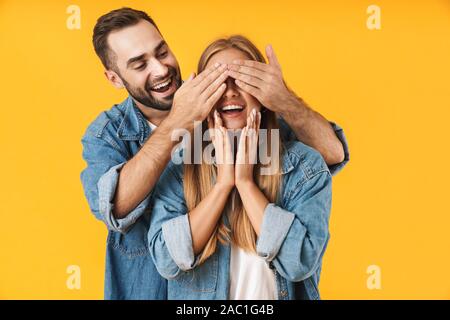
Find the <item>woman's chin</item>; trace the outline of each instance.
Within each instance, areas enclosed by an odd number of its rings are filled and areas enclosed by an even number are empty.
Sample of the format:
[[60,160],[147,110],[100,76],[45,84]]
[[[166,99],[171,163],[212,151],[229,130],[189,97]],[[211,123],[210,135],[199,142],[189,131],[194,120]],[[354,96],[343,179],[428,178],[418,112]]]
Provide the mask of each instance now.
[[244,123],[240,122],[238,123],[234,122],[232,123],[225,123],[225,128],[232,130],[236,130],[244,128],[246,124],[244,121]]
[[224,119],[224,127],[231,130],[241,129],[245,127],[247,123],[246,122],[245,120],[239,119]]

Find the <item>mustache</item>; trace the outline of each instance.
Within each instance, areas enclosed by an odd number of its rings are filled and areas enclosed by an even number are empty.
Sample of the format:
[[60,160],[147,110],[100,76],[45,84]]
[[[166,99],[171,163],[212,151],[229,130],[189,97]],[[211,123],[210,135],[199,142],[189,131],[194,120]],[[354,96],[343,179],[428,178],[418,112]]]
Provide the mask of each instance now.
[[167,79],[172,77],[174,79],[171,81],[175,81],[177,80],[176,78],[178,74],[177,70],[174,67],[170,66],[168,68],[168,74],[164,76],[158,78],[151,82],[149,81],[147,81],[145,88],[146,91],[150,93],[151,89],[154,85],[162,80]]

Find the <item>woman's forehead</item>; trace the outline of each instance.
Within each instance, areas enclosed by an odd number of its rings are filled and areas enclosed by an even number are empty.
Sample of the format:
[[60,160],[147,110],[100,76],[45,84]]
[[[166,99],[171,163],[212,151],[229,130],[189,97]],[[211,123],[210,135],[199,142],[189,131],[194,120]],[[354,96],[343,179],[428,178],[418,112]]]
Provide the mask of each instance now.
[[248,60],[249,58],[246,53],[245,53],[240,50],[233,48],[230,48],[223,50],[216,53],[209,59],[207,66],[209,66],[217,62],[225,64],[232,64],[234,60]]

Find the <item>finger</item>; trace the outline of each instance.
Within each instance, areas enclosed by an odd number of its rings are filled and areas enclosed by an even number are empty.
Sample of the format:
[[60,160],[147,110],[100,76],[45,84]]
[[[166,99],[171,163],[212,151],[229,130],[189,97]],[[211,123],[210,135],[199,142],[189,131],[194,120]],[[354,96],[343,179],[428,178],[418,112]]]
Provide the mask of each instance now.
[[[251,112],[251,120],[249,126],[249,135],[248,139],[249,141],[250,142],[254,139],[254,136],[256,131],[255,126],[256,128],[256,109],[253,109]],[[251,144],[249,143],[249,145]]]
[[201,93],[223,73],[227,70],[227,68],[226,64],[222,64],[217,68],[215,69],[207,75],[197,84],[196,83],[196,87]]
[[195,78],[195,72],[192,72],[189,77],[185,82],[185,83],[189,83],[191,81]]
[[272,45],[268,45],[267,47],[266,45],[266,55],[268,59],[269,64],[275,67],[281,71],[281,66],[280,64],[273,48]]
[[255,111],[257,111],[253,108],[251,111],[251,119],[250,128],[252,129],[254,128],[255,118]]
[[221,73],[218,78],[217,78],[207,87],[206,88],[201,95],[203,96],[206,101],[211,95],[215,93],[220,86],[225,82],[228,77],[228,72],[226,71],[222,73]]
[[249,163],[252,164],[256,164],[257,160],[258,139],[258,137],[257,133],[255,129],[252,129],[252,133],[250,134],[249,141],[248,151]]
[[228,134],[227,129],[222,126],[220,128],[221,132],[222,130],[222,134],[224,137],[224,159],[226,162],[226,164],[233,164],[233,156],[231,150],[231,145],[230,138]]
[[214,65],[207,68],[200,73],[192,82],[193,85],[196,86],[202,81],[210,74],[220,67],[220,65],[219,63],[215,63]]
[[222,96],[224,93],[226,89],[226,85],[224,82],[206,101],[205,106],[209,107],[208,108],[206,111],[209,113],[211,110],[216,104]]
[[208,129],[210,136],[211,140],[215,139],[214,138],[214,120],[212,115],[210,113],[207,118]]
[[241,134],[238,145],[237,157],[236,158],[237,164],[244,164],[245,162],[245,158],[246,150],[245,146],[246,142],[247,130],[247,126],[241,130]]
[[223,123],[221,118],[217,110],[214,111],[215,127],[218,128],[219,128],[223,126]]
[[212,114],[210,114],[212,113],[208,114],[207,118],[208,128],[214,127],[214,119]]
[[272,66],[258,61],[250,60],[234,60],[233,63],[234,65],[251,67],[259,70],[265,72],[272,72],[273,70]]
[[214,144],[215,150],[216,164],[222,164],[224,163],[223,150],[223,144],[224,146],[223,138],[224,138],[222,133],[220,129],[216,127],[217,128],[214,128],[215,143]]
[[228,68],[229,71],[233,71],[252,76],[262,80],[268,80],[268,73],[252,67],[230,64]]
[[261,112],[258,112],[257,115],[257,119],[256,128],[259,133],[259,131],[261,123]]
[[222,83],[218,89],[207,99],[204,104],[205,111],[204,109],[205,114],[210,114],[212,109],[213,109],[217,102],[221,98],[227,87],[228,86],[224,83]]
[[250,113],[249,118],[250,118],[248,123],[247,125],[249,129],[253,129],[254,125],[254,121],[255,109],[253,108]]
[[229,70],[228,73],[229,76],[237,80],[243,81],[244,82],[254,87],[258,88],[262,88],[265,83],[264,81],[256,77],[249,75],[240,73],[235,71]]
[[246,92],[255,97],[258,99],[260,97],[261,91],[260,89],[250,85],[238,79],[235,80],[236,85]]
[[257,159],[258,137],[258,131],[257,127],[258,117],[258,113],[255,108],[252,111],[252,127],[248,140],[248,145],[249,163],[252,164],[256,164]]
[[178,90],[179,90],[186,87],[190,85],[195,77],[195,73],[193,72],[189,75],[188,79],[187,79],[184,81],[183,82]]

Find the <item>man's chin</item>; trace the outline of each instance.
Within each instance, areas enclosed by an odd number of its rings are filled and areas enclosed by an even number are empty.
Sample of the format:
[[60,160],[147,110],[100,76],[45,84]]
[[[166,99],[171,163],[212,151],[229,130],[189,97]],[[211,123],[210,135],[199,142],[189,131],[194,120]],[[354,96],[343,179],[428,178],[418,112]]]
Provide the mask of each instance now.
[[154,103],[149,105],[148,107],[155,108],[159,110],[170,110],[172,106],[174,97],[174,94],[171,95],[166,97],[162,99],[154,99]]
[[138,97],[131,95],[135,101],[139,102],[139,104],[147,108],[152,109],[163,111],[167,111],[171,109],[173,98],[167,101],[163,101],[150,98],[146,97],[147,98]]

